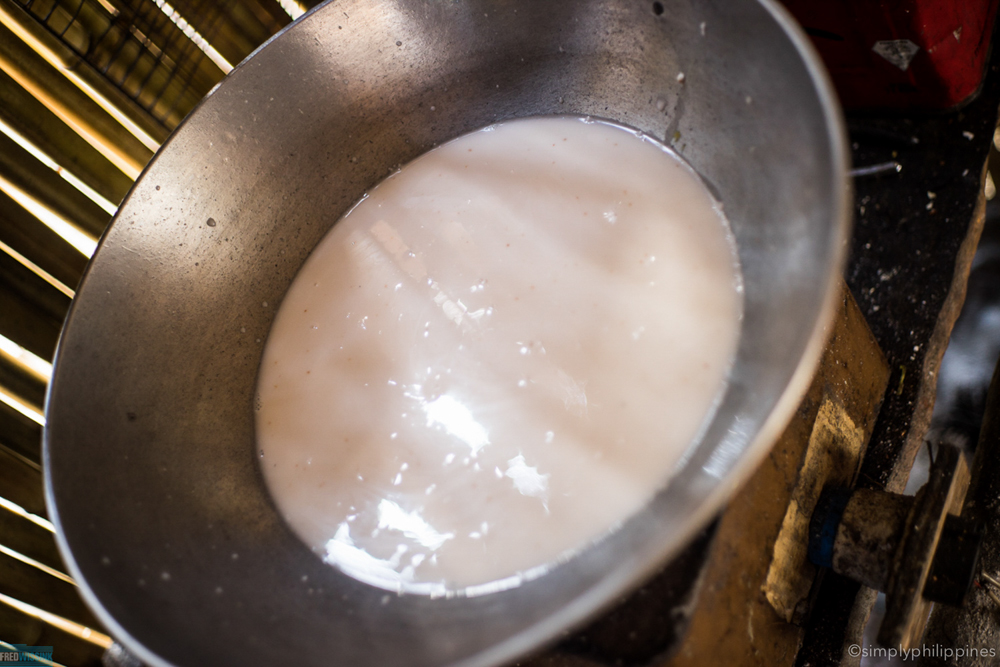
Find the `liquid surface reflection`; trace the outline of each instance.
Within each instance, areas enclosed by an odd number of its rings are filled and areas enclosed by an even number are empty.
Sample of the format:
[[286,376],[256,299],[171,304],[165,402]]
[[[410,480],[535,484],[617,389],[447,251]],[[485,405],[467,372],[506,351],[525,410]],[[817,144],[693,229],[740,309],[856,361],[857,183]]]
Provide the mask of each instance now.
[[576,118],[540,118],[514,121],[463,137],[420,157],[374,189],[333,228],[306,263],[286,297],[270,335],[259,378],[258,437],[265,480],[281,512],[295,531],[327,562],[366,583],[390,590],[431,595],[479,595],[516,586],[611,530],[650,500],[703,427],[722,389],[735,350],[741,310],[738,265],[726,222],[697,177],[663,146],[618,126]]

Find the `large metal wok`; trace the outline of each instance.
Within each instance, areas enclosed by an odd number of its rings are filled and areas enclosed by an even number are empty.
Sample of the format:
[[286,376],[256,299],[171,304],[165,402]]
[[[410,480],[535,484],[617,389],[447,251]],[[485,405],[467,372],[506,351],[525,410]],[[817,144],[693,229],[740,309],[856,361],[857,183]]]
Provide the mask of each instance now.
[[[488,665],[512,658],[587,618],[681,549],[755,467],[794,410],[818,358],[839,279],[848,227],[845,134],[830,87],[804,35],[772,0],[341,0],[323,5],[271,41],[232,73],[171,137],[134,186],[89,267],[63,333],[47,406],[45,461],[48,502],[63,554],[87,601],[113,634],[150,665]],[[700,172],[727,211],[737,239],[745,278],[745,321],[731,384],[708,431],[662,494],[611,537],[548,574],[513,590],[475,598],[437,599],[390,595],[347,578],[312,554],[280,519],[261,480],[254,447],[254,388],[264,341],[283,294],[314,245],[347,208],[394,167],[453,137],[507,117],[562,113],[589,114],[624,123],[667,140]]]

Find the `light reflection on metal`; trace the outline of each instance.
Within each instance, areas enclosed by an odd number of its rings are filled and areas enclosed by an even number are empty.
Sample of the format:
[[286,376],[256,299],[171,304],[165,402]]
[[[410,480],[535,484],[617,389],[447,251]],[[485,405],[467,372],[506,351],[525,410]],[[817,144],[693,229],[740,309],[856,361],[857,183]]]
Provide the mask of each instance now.
[[0,190],[5,193],[80,252],[89,258],[94,254],[97,244],[97,239],[82,230],[74,224],[64,218],[0,175]]
[[37,356],[8,338],[0,334],[0,357],[4,358],[42,382],[47,382],[51,379],[52,367],[51,363]]

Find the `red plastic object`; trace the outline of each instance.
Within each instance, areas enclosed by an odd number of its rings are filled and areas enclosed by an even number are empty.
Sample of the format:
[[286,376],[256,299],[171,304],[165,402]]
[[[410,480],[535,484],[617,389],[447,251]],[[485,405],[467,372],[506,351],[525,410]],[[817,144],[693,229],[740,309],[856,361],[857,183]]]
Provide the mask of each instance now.
[[982,80],[999,0],[783,0],[786,6],[808,33],[827,66],[846,110],[944,110],[962,105],[976,95]]

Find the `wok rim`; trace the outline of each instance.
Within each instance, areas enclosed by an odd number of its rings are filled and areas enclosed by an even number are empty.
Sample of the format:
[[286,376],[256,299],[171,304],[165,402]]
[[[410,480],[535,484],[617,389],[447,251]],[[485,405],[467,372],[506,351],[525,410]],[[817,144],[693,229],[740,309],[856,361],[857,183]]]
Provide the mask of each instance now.
[[[851,210],[853,196],[846,124],[833,84],[814,46],[799,24],[777,0],[756,0],[783,32],[799,56],[807,72],[823,116],[830,161],[831,196],[829,269],[823,277],[825,288],[818,313],[801,356],[787,384],[751,442],[740,455],[740,463],[726,474],[682,525],[674,541],[627,573],[612,573],[542,621],[450,665],[454,667],[487,667],[504,664],[553,642],[565,631],[575,629],[613,605],[614,601],[642,584],[657,568],[677,556],[747,482],[790,421],[813,378],[825,348],[842,289],[842,278],[853,221]],[[49,521],[54,525],[57,547],[86,604],[115,640],[149,667],[181,667],[160,657],[127,631],[105,608],[91,588],[74,558],[62,527],[51,476],[51,429],[43,426],[42,443],[43,487]],[[229,74],[198,103],[161,146],[140,173],[102,235],[93,257],[101,250],[109,233],[146,175],[181,130],[227,79]],[[46,389],[44,411],[48,423],[52,409],[51,395],[58,378],[64,338],[73,318],[77,303],[74,298],[67,312],[53,358],[53,376]],[[232,70],[242,69],[265,48],[300,23],[338,0],[325,0],[264,42]],[[83,291],[95,263],[89,261],[76,291]]]

